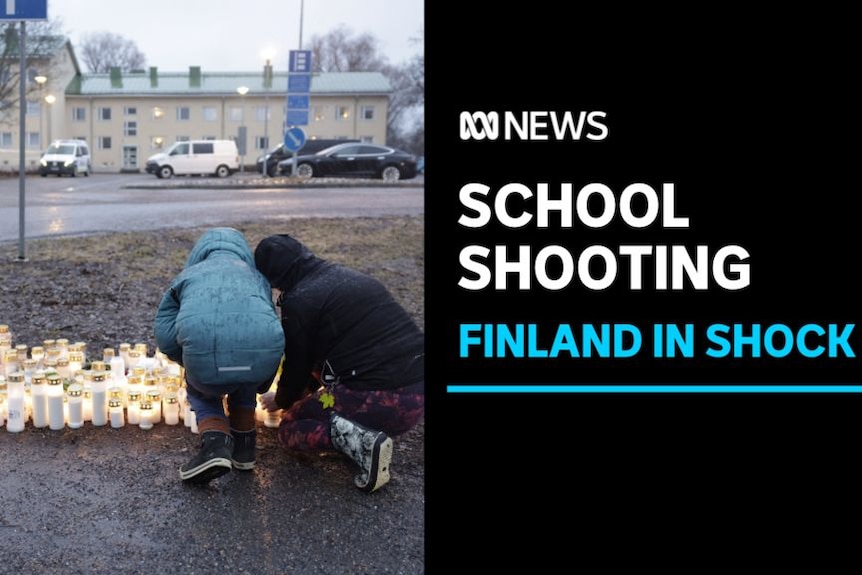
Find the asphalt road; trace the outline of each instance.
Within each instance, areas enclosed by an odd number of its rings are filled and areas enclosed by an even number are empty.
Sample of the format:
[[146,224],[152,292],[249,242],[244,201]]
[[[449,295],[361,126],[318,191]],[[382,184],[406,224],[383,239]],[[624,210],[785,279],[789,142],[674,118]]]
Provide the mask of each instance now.
[[[300,217],[351,217],[391,215],[418,215],[424,213],[424,187],[413,181],[404,186],[386,186],[369,179],[360,186],[305,187],[257,187],[250,183],[255,176],[238,174],[224,180],[183,178],[161,181],[149,174],[95,174],[90,177],[26,177],[23,207],[25,239],[101,232],[138,231],[191,226],[210,226],[246,220],[285,219]],[[17,241],[20,237],[19,223],[21,214],[20,185],[17,177],[0,176],[0,241]],[[192,185],[205,187],[174,187]]]

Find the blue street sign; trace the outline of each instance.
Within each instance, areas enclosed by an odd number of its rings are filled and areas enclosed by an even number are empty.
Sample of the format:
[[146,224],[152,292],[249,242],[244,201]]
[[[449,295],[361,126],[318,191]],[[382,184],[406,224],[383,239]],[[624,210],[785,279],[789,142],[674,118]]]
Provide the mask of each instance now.
[[294,73],[311,73],[311,50],[291,50],[289,56],[289,72]]
[[0,20],[47,20],[47,0],[0,0]]
[[295,109],[306,109],[306,110],[310,108],[309,101],[309,94],[288,94],[287,99],[287,104],[288,108]]
[[308,110],[296,110],[288,109],[287,112],[286,121],[287,125],[292,126],[304,126],[309,124],[308,120],[309,116]]
[[306,135],[303,129],[298,127],[290,128],[285,134],[284,139],[284,147],[291,152],[296,152],[303,146],[306,141]]
[[290,74],[288,77],[288,92],[295,93],[310,93],[311,75],[309,74]]

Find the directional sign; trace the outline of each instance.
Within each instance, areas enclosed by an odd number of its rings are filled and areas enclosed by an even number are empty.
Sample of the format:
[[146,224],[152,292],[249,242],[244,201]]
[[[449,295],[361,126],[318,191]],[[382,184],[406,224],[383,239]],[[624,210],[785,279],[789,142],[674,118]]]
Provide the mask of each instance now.
[[303,126],[308,125],[309,121],[308,122],[309,117],[308,110],[298,110],[288,109],[286,119],[288,126]]
[[284,147],[291,152],[296,152],[306,143],[306,135],[303,129],[298,127],[290,128],[285,134],[284,141]]
[[0,20],[47,20],[47,0],[0,0]]
[[310,112],[310,96],[312,77],[312,53],[308,50],[291,50],[289,58],[289,68],[287,82],[287,92],[285,104],[285,134],[291,126],[303,126],[308,125]]
[[298,74],[294,75],[289,75],[288,80],[288,92],[293,93],[304,93],[306,94],[310,92],[311,76],[310,74]]
[[289,73],[311,73],[311,50],[291,50],[289,57]]
[[309,109],[309,95],[307,94],[293,95],[295,94],[288,94],[288,100],[287,102],[288,108],[295,109]]

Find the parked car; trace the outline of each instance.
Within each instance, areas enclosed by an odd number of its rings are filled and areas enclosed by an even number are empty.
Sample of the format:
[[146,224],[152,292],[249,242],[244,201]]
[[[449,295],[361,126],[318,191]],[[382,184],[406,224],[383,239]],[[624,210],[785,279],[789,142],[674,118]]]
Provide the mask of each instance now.
[[[285,148],[283,142],[270,150],[265,154],[257,158],[256,166],[259,173],[263,173],[263,164],[266,163],[267,170],[267,174],[271,177],[279,175],[278,165],[281,161],[293,158],[293,153]],[[357,143],[361,140],[351,139],[311,139],[306,141],[302,148],[298,151],[302,155],[313,154],[325,148],[342,143]],[[290,173],[289,166],[286,174]]]
[[[413,155],[398,149],[380,145],[363,143],[342,143],[309,155],[299,155],[296,159],[296,175],[303,178],[332,176],[339,177],[376,177],[388,181],[415,178],[417,173],[417,158]],[[279,162],[279,172],[289,174],[293,159]]]
[[41,157],[40,161],[39,172],[42,177],[52,174],[59,176],[66,174],[74,177],[80,173],[88,177],[92,171],[92,167],[89,149],[87,143],[83,140],[59,140],[52,143]]
[[219,177],[226,177],[239,170],[239,155],[236,143],[232,140],[195,140],[177,142],[162,153],[155,154],[148,159],[145,166],[146,171],[155,175],[159,178],[170,178],[174,175],[215,175]]

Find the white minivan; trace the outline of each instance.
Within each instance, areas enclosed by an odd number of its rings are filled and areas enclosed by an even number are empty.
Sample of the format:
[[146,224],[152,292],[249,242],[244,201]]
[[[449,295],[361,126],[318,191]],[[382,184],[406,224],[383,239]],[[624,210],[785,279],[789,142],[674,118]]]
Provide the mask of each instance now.
[[79,174],[89,176],[92,172],[92,167],[89,149],[86,142],[82,140],[57,140],[50,145],[40,159],[39,173],[43,177],[52,174],[59,176],[66,174],[74,177]]
[[153,173],[159,178],[169,178],[175,175],[214,175],[220,177],[226,177],[239,170],[239,155],[236,143],[232,140],[194,140],[177,142],[168,148],[165,152],[156,154],[147,159],[145,168],[148,173]]

